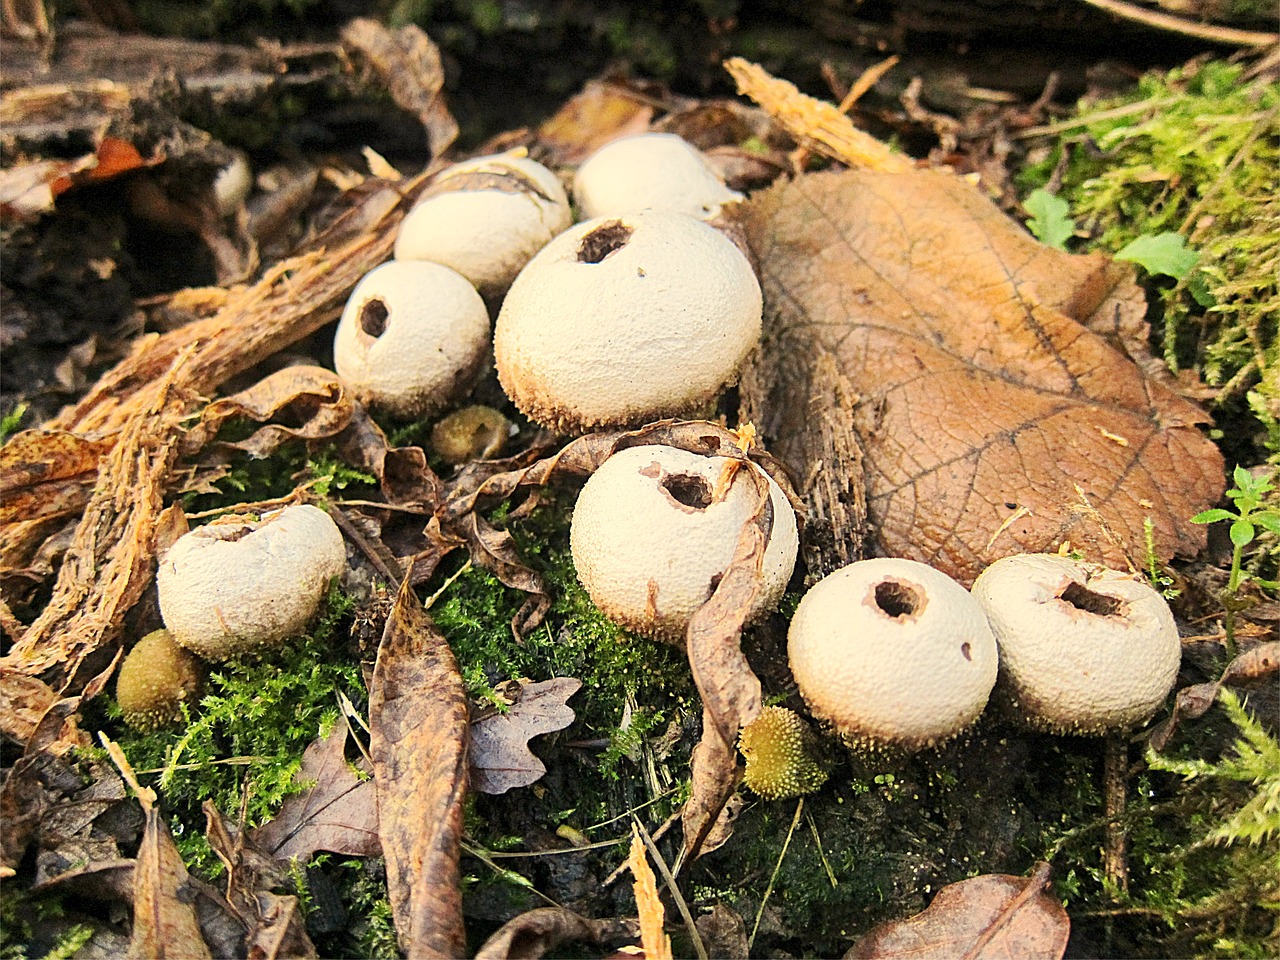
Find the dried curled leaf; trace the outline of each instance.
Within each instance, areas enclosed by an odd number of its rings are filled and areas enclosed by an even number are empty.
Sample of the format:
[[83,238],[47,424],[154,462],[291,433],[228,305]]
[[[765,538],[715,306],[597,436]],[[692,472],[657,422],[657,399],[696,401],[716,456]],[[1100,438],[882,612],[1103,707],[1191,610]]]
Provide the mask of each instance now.
[[1061,903],[1046,891],[1050,872],[1048,864],[1040,863],[1031,878],[1002,875],[984,875],[947,886],[940,890],[927,910],[906,920],[889,922],[876,927],[845,954],[846,960],[1010,960],[1060,960],[1065,951],[1071,924]]
[[379,834],[386,863],[389,896],[400,944],[408,956],[463,956],[465,949],[459,870],[463,804],[467,789],[467,704],[457,664],[447,644],[405,581],[387,622],[370,685],[370,749],[378,798]]
[[479,718],[471,726],[471,781],[474,789],[482,793],[498,794],[536,782],[546,773],[546,766],[528,748],[528,741],[536,736],[564,729],[574,721],[575,713],[565,702],[581,687],[581,681],[575,678],[563,677],[537,683],[514,682],[508,696],[514,701],[506,711]]
[[476,960],[537,960],[567,942],[580,941],[601,945],[619,939],[634,940],[638,933],[637,925],[634,921],[609,919],[593,920],[562,907],[546,907],[528,911],[507,922],[483,944],[476,954]]
[[884,552],[927,562],[966,582],[1001,555],[1051,550],[1066,539],[1102,560],[1124,565],[1124,545],[1143,543],[1143,521],[1150,517],[1158,555],[1193,554],[1203,547],[1205,532],[1187,519],[1217,500],[1223,487],[1221,454],[1197,428],[1204,412],[1154,380],[1085,325],[1092,317],[1134,308],[1128,269],[1098,256],[1074,257],[1039,245],[968,183],[944,172],[859,170],[806,175],[758,194],[742,207],[743,225],[762,267],[767,326],[749,403],[773,449],[800,477],[808,476],[808,452],[822,445],[808,434],[849,414],[836,397],[809,404],[815,364],[829,353],[854,391],[852,426],[863,453],[868,512]]

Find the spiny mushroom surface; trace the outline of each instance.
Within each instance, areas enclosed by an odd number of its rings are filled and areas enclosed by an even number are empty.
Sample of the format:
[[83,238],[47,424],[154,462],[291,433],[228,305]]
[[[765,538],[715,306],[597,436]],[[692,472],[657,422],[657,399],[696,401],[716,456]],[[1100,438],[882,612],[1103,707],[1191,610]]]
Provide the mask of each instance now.
[[756,465],[723,457],[707,457],[665,445],[644,445],[616,452],[586,481],[573,512],[570,533],[571,552],[579,579],[603,614],[631,631],[676,642],[682,639],[693,613],[709,598],[733,557],[743,527],[750,517],[753,500],[747,470],[767,479],[774,523],[762,562],[762,584],[749,616],[755,618],[773,609],[783,593],[794,566],[798,545],[796,518],[783,490]]
[[779,706],[763,707],[759,716],[740,731],[738,747],[745,759],[744,784],[763,799],[774,800],[801,796],[817,791],[827,779],[828,773],[814,758],[812,753],[817,739],[803,719],[793,711]]
[[334,343],[335,370],[363,402],[401,417],[419,417],[439,410],[469,389],[481,370],[487,357],[490,323],[483,299],[466,279],[448,267],[425,261],[390,261],[369,272],[353,289],[339,322]]
[[740,366],[761,335],[762,292],[749,262],[732,242],[702,222],[680,214],[648,211],[612,219],[597,219],[578,224],[552,241],[522,270],[505,298],[495,327],[495,359],[502,386],[521,411],[540,424],[567,433],[603,426],[632,426],[689,412],[712,400],[725,385],[735,380]]
[[197,656],[175,642],[170,631],[163,629],[151,632],[138,641],[121,664],[116,683],[116,698],[126,724],[137,730],[151,730],[175,721],[180,717],[182,703],[194,703],[199,696],[202,683],[202,669]]
[[702,154],[682,137],[668,133],[644,133],[615,139],[592,154],[577,171],[573,187],[574,197],[584,217],[617,216],[647,209],[667,210],[699,218],[715,217],[723,204],[742,199],[742,195],[727,188]]
[[1032,728],[1061,733],[1098,734],[1144,722],[1161,704],[1176,680],[1181,660],[1181,642],[1171,611],[1163,598],[1140,578],[1059,555],[1035,554],[1006,557],[987,567],[973,585],[973,594],[989,619],[1000,646],[1000,690],[1016,714]]
[[396,260],[425,260],[447,265],[468,279],[484,296],[499,296],[533,255],[573,222],[568,197],[555,174],[540,163],[512,153],[475,158],[455,165],[442,172],[425,190],[421,199],[401,224],[395,247]]
[[830,722],[847,741],[858,746],[918,749],[947,740],[975,721],[984,709],[997,675],[997,645],[980,607],[959,582],[924,564],[906,559],[880,558],[855,562],[828,575],[805,593],[789,628],[788,653],[792,672],[801,693],[814,715]]
[[294,505],[265,515],[259,521],[240,517],[195,528],[176,541],[160,562],[157,581],[162,619],[176,642],[206,659],[221,661],[271,645],[302,631],[315,614],[330,581],[346,569],[345,547],[340,531],[326,512],[310,505]]

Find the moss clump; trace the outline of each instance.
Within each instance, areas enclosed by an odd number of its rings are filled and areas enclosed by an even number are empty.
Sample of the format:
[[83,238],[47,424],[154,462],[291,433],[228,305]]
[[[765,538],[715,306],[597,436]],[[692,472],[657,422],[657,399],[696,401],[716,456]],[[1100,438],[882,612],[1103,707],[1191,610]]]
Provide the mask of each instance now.
[[770,706],[763,709],[759,717],[742,730],[739,737],[739,748],[746,760],[744,781],[747,787],[764,799],[774,800],[801,796],[817,791],[827,779],[827,771],[811,756],[815,738],[808,726],[798,714],[784,707]]
[[122,663],[117,679],[117,701],[126,724],[138,731],[152,730],[173,723],[181,717],[182,705],[193,703],[198,699],[202,686],[203,670],[196,656],[177,644],[168,630],[161,629],[149,633],[138,642]]
[[[1249,403],[1254,404],[1254,430],[1273,451],[1280,448],[1280,434],[1275,433],[1275,370],[1280,361],[1276,327],[1280,319],[1280,85],[1264,76],[1248,80],[1243,64],[1195,61],[1184,67],[1143,77],[1134,91],[1120,98],[1082,104],[1075,118],[1056,125],[1060,132],[1051,150],[1019,178],[1028,189],[1059,179],[1059,193],[1098,249],[1115,253],[1139,236],[1178,233],[1198,255],[1197,267],[1175,282],[1161,282],[1163,355],[1173,369],[1197,369],[1209,384],[1223,389],[1215,402],[1219,412],[1250,418]],[[1252,389],[1271,378],[1271,393]]]

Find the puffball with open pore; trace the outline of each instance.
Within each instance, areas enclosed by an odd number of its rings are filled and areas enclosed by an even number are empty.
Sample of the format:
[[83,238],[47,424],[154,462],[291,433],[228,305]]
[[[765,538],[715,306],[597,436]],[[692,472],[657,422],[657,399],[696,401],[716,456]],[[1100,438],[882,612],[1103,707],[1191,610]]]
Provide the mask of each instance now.
[[828,575],[805,594],[796,610],[788,634],[789,661],[797,687],[814,715],[828,721],[851,744],[863,747],[892,747],[914,750],[944,742],[972,724],[983,711],[997,676],[997,645],[981,609],[961,584],[930,566],[906,559],[880,558],[855,562]]
[[1181,641],[1171,612],[1163,597],[1138,577],[1058,555],[1034,554],[1005,557],[988,566],[973,584],[973,595],[986,613],[1000,645],[1000,689],[1019,718],[1032,728],[1059,733],[1098,734],[1142,723],[1160,706],[1176,681],[1181,659]]
[[496,322],[494,347],[497,372],[507,394],[528,418],[566,434],[605,426],[634,426],[695,410],[715,398],[724,386],[736,380],[741,364],[761,336],[762,292],[747,257],[728,239],[706,224],[685,215],[651,210],[615,218],[586,221],[561,234],[533,258],[512,284]]
[[573,223],[568,197],[555,174],[541,163],[513,154],[497,154],[458,163],[438,174],[399,228],[395,249],[396,260],[430,260],[458,271],[486,297],[503,293],[523,266],[556,235]]
[[366,274],[355,287],[346,304],[334,339],[334,368],[362,402],[400,417],[413,418],[436,412],[461,396],[471,387],[487,359],[490,324],[486,304],[470,283],[453,269],[430,261],[388,261]]
[[[767,479],[774,523],[762,562],[762,582],[748,618],[756,618],[774,609],[790,578],[798,549],[796,517],[782,489],[756,465],[723,457],[707,457],[673,447],[655,444],[628,448],[610,456],[583,486],[573,513],[569,537],[577,576],[595,603],[608,618],[634,632],[679,643],[695,611],[710,597],[733,557],[741,531],[751,515],[753,486],[745,475],[750,470]],[[722,478],[733,469],[738,470],[726,487]]]
[[312,505],[293,505],[255,519],[236,517],[195,528],[177,540],[160,561],[157,578],[160,610],[165,625],[177,643],[207,660],[223,661],[273,645],[303,631],[316,612],[331,580],[347,568],[343,536],[327,513]]

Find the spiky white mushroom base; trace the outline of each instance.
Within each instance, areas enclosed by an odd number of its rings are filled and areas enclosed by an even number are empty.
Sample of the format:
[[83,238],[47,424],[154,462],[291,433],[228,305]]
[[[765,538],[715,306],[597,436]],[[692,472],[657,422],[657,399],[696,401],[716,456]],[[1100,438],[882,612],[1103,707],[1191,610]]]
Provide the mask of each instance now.
[[181,537],[160,561],[157,582],[162,619],[176,642],[207,660],[222,661],[275,643],[303,630],[317,610],[330,580],[346,568],[345,541],[333,520],[324,511],[309,505],[295,505],[265,515],[259,520],[237,519],[200,526]]
[[750,614],[754,618],[774,608],[784,591],[795,562],[799,542],[794,512],[781,488],[755,465],[721,457],[707,457],[660,444],[629,448],[613,455],[587,481],[574,508],[570,533],[571,550],[578,577],[604,615],[634,632],[680,641],[694,612],[708,599],[733,558],[739,536],[753,509],[752,485],[733,473],[725,486],[726,471],[755,471],[768,481],[774,526],[762,562],[760,590]]
[[1059,733],[1096,734],[1141,723],[1159,707],[1176,680],[1181,658],[1181,643],[1171,611],[1162,596],[1137,577],[1056,555],[1037,554],[1006,557],[989,566],[973,584],[973,595],[987,615],[1000,645],[1000,690],[1015,712],[1030,727]]
[[800,691],[814,715],[830,722],[850,742],[858,746],[918,749],[947,740],[975,721],[984,709],[997,675],[997,643],[979,606],[960,584],[933,568],[911,560],[884,558],[856,562],[832,573],[811,588],[799,604],[789,629],[788,650],[791,669]]

